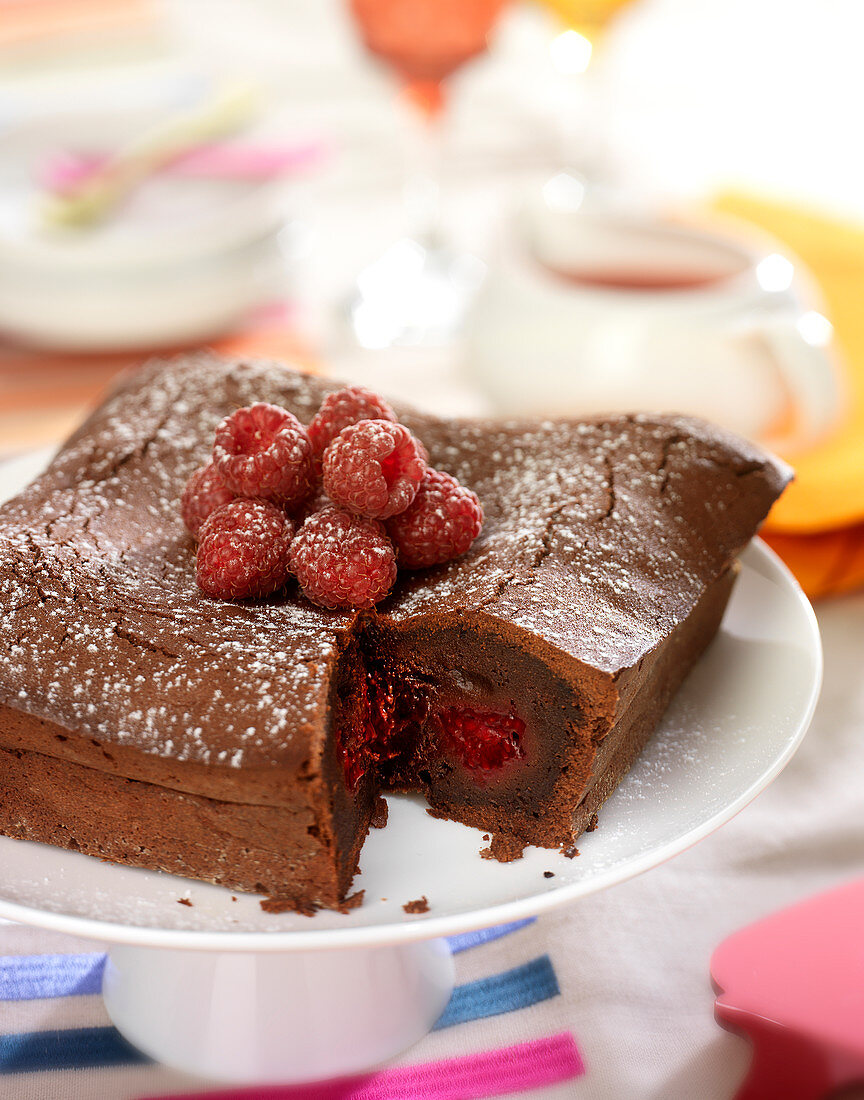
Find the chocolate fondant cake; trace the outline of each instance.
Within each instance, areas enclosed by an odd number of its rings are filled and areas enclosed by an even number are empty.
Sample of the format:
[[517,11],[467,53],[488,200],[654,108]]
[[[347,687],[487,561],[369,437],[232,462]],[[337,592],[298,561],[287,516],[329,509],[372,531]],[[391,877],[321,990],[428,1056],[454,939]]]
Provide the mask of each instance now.
[[187,477],[206,460],[217,422],[236,408],[260,401],[279,403],[307,424],[333,384],[271,364],[232,363],[199,356],[151,365],[125,381],[64,446],[45,474],[0,513],[0,833],[274,896],[301,910],[344,905],[381,789],[419,789],[435,812],[493,833],[493,854],[514,855],[526,844],[568,849],[642,748],[677,688],[717,630],[735,578],[735,560],[790,477],[788,469],[752,445],[697,420],[636,415],[580,422],[448,421],[397,410],[435,462],[477,492],[487,514],[483,532],[464,558],[401,577],[388,600],[370,612],[327,611],[292,590],[266,600],[230,603],[209,599],[194,584],[194,544],[179,520],[178,499]]

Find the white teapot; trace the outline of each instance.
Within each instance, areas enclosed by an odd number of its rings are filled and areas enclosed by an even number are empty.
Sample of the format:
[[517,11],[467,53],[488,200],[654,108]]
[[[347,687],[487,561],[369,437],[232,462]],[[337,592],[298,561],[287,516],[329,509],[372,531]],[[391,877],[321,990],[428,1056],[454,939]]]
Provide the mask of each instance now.
[[466,369],[503,415],[586,415],[630,411],[681,412],[699,415],[788,452],[811,442],[832,425],[839,407],[839,386],[829,350],[831,325],[823,315],[805,303],[817,297],[806,275],[792,259],[770,247],[750,248],[735,239],[612,209],[591,209],[579,200],[578,181],[568,175],[569,186],[544,188],[544,198],[525,207],[500,245],[467,320]]

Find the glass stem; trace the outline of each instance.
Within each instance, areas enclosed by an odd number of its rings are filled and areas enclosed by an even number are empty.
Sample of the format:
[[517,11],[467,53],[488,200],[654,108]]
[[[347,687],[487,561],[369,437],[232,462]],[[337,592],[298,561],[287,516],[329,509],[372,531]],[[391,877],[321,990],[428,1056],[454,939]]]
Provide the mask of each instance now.
[[404,199],[411,227],[411,236],[428,249],[441,247],[444,241],[442,220],[443,132],[444,102],[440,83],[415,82],[406,86],[405,92],[412,109]]

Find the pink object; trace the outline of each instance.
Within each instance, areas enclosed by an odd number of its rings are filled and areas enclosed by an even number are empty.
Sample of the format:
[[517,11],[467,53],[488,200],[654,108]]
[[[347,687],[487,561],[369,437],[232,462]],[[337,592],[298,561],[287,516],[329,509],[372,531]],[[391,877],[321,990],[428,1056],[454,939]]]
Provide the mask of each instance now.
[[[188,1100],[476,1100],[511,1095],[575,1079],[585,1072],[573,1035],[563,1032],[546,1038],[468,1056],[389,1069],[368,1075],[311,1085],[238,1088],[183,1096]],[[153,1098],[149,1100],[184,1100],[178,1095]]]
[[710,971],[717,993],[714,1016],[722,1027],[745,1036],[754,1044],[750,1071],[735,1100],[816,1100],[837,1089],[864,1078],[864,879],[810,899],[749,926],[726,939],[713,954]]
[[[215,144],[197,147],[175,158],[161,169],[175,175],[234,178],[239,179],[263,179],[304,169],[319,161],[327,151],[323,142],[307,142],[290,146],[260,146],[233,144]],[[44,165],[40,175],[40,183],[46,188],[62,192],[80,184],[107,161],[108,157],[65,152],[54,156]]]

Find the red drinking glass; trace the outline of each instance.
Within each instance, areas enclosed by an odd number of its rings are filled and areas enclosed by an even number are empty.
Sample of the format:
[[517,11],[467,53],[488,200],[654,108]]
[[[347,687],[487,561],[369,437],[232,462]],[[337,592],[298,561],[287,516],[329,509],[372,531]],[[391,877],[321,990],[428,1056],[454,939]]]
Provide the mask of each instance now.
[[381,59],[399,78],[403,92],[414,109],[418,130],[413,177],[407,181],[406,193],[416,225],[411,235],[395,243],[359,276],[349,307],[350,322],[357,340],[362,346],[383,348],[394,345],[432,345],[450,342],[457,334],[483,269],[479,261],[446,243],[440,227],[440,171],[442,122],[446,107],[445,81],[457,69],[486,50],[488,35],[507,0],[350,0],[350,8],[368,52]]

